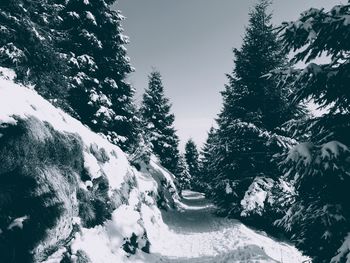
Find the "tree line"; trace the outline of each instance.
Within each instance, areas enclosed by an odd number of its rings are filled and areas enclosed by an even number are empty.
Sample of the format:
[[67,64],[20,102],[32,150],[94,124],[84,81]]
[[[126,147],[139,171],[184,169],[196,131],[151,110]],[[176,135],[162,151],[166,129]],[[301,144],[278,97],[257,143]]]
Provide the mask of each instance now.
[[[347,201],[347,190],[350,186],[350,154],[349,150],[350,94],[348,86],[350,75],[349,57],[350,47],[350,4],[335,5],[330,11],[313,8],[303,12],[298,20],[284,23],[276,27],[271,23],[270,0],[259,0],[249,13],[249,20],[241,47],[234,49],[234,69],[227,76],[227,84],[222,92],[223,106],[216,119],[216,125],[209,130],[206,142],[199,152],[192,138],[186,144],[185,153],[181,154],[178,149],[179,141],[174,124],[175,115],[171,113],[171,104],[165,93],[160,72],[154,71],[150,73],[148,86],[145,90],[140,107],[136,106],[134,100],[135,89],[125,80],[133,70],[125,47],[128,42],[121,25],[124,18],[119,11],[111,10],[114,0],[3,0],[0,4],[0,65],[16,71],[16,81],[33,87],[38,93],[117,145],[132,156],[140,152],[145,160],[153,153],[157,156],[161,164],[177,177],[179,188],[203,191],[217,205],[219,215],[239,218],[251,225],[288,238],[301,250],[316,262],[346,262],[350,252],[350,207]],[[326,111],[322,116],[315,116],[306,105],[311,101]],[[319,56],[324,58],[322,63],[316,62]]]
[[[260,0],[249,14],[249,22],[240,49],[234,49],[234,67],[232,73],[227,75],[228,82],[222,94],[223,106],[216,119],[216,125],[209,130],[206,142],[202,148],[196,165],[190,167],[199,167],[199,172],[190,172],[190,182],[183,185],[204,192],[217,205],[219,214],[240,219],[249,224],[276,235],[280,235],[293,241],[299,249],[312,258],[313,262],[347,262],[349,257],[350,225],[350,207],[346,193],[350,186],[350,153],[349,149],[350,119],[349,66],[350,4],[335,5],[330,11],[312,8],[302,13],[298,20],[284,23],[276,27],[271,24],[272,15],[269,11],[270,1]],[[323,110],[324,114],[315,114],[308,109],[310,101],[316,104],[319,110]]]

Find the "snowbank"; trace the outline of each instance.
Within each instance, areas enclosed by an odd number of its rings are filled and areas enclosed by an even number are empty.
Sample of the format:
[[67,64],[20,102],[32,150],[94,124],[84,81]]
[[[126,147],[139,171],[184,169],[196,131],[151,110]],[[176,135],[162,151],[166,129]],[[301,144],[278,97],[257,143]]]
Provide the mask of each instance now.
[[[34,208],[20,206],[6,210],[14,193],[5,189],[6,185],[0,186],[0,197],[5,196],[9,199],[8,203],[0,201],[0,209],[10,214],[0,216],[0,242],[10,242],[0,247],[0,251],[22,249],[16,260],[22,262],[31,260],[50,263],[59,262],[64,258],[65,262],[119,262],[141,262],[133,254],[141,254],[149,251],[150,244],[147,237],[149,224],[156,225],[160,213],[156,203],[169,207],[173,206],[174,198],[178,198],[172,176],[152,158],[149,165],[142,164],[140,172],[131,166],[125,153],[98,134],[94,133],[75,119],[53,106],[31,89],[15,84],[10,77],[0,77],[0,162],[0,180],[10,178],[9,173],[16,171],[17,181],[10,180],[8,185],[15,189],[19,183],[23,183],[23,195],[32,200],[38,200],[38,206]],[[42,234],[38,240],[27,240],[34,229],[39,229]],[[39,215],[49,215],[50,220],[39,225],[36,220],[41,220]],[[25,184],[27,178],[31,178],[40,183]],[[23,247],[17,244],[22,242],[19,237],[23,237]],[[156,219],[150,223],[150,218]]]

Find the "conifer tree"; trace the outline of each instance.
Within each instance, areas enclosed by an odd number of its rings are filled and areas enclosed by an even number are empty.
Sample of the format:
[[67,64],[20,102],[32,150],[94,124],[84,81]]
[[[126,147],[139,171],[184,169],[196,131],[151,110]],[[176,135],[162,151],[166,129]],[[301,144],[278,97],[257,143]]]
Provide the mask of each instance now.
[[60,55],[56,47],[56,37],[57,31],[53,25],[58,23],[57,13],[60,9],[50,1],[46,0],[31,1],[29,0],[2,0],[0,4],[0,66],[12,69],[16,72],[16,80],[28,85],[32,85],[44,97],[53,101],[59,100],[62,104],[67,94],[67,84],[63,76],[65,72],[65,61]]
[[212,179],[214,201],[226,212],[239,215],[240,209],[240,202],[249,186],[257,175],[274,178],[279,175],[276,163],[270,162],[273,155],[282,150],[284,145],[278,137],[277,128],[296,114],[297,110],[289,103],[287,90],[279,88],[277,78],[264,77],[272,70],[286,66],[286,54],[271,23],[271,14],[268,14],[269,0],[260,0],[249,15],[249,23],[240,49],[234,49],[235,60],[234,58],[235,67],[232,75],[228,75],[229,82],[222,94],[223,98],[223,108],[218,118],[217,144],[213,164],[215,168],[215,175]]
[[[290,233],[298,248],[313,258],[313,262],[330,262],[335,263],[348,262],[350,254],[349,248],[350,236],[350,215],[349,200],[346,193],[350,187],[350,178],[349,174],[350,164],[350,138],[350,96],[348,84],[350,79],[350,49],[349,45],[350,41],[349,29],[350,21],[350,4],[336,5],[329,11],[321,10],[313,8],[303,13],[297,21],[283,24],[282,31],[282,36],[287,50],[297,51],[292,60],[306,63],[306,67],[302,69],[289,69],[280,72],[287,79],[294,79],[295,94],[293,96],[294,102],[306,101],[312,98],[320,106],[328,109],[327,113],[322,116],[309,120],[304,130],[311,134],[309,139],[296,146],[289,151],[282,165],[286,173],[286,178],[295,181],[295,186],[298,193],[296,200],[285,216],[277,223]],[[315,59],[322,54],[327,54],[330,62],[322,64],[316,63]]]
[[288,104],[286,91],[281,89],[276,85],[277,79],[263,77],[272,70],[286,65],[286,54],[271,23],[272,14],[269,14],[267,10],[270,4],[270,0],[260,0],[249,15],[249,23],[240,49],[234,49],[235,61],[234,59],[235,67],[231,76],[228,76],[230,89],[226,90],[227,100],[234,100],[225,102],[231,106],[235,106],[235,109],[226,109],[232,113],[232,110],[238,110],[234,117],[260,126],[268,130],[272,130],[291,118],[292,111],[286,110]]
[[169,103],[169,99],[164,96],[164,88],[162,83],[161,74],[157,71],[155,71],[150,74],[148,88],[145,90],[140,111],[144,129],[146,134],[146,138],[151,144],[154,152],[159,158],[162,165],[176,175],[178,174],[177,167],[178,166],[179,154],[178,146],[179,140],[174,127],[174,115],[170,112],[171,108],[171,104]]
[[189,172],[194,179],[197,179],[199,175],[199,155],[196,144],[195,143],[192,139],[189,139],[186,144],[185,147],[185,152],[184,156],[189,170]]
[[69,80],[71,87],[69,97],[69,102],[81,121],[95,131],[104,134],[112,142],[131,152],[138,137],[137,122],[135,107],[133,101],[134,90],[126,80],[127,75],[133,71],[126,53],[125,45],[129,39],[124,35],[121,25],[123,18],[119,11],[112,10],[111,5],[116,1],[96,0],[85,1],[81,0],[57,0],[61,2],[62,8],[59,14],[62,19],[60,28],[64,33],[60,42],[60,48],[67,58],[70,69]]
[[212,179],[215,174],[214,160],[215,158],[215,148],[217,144],[216,139],[217,139],[216,134],[216,130],[212,127],[211,127],[208,133],[206,142],[204,144],[202,150],[201,148],[199,163],[200,173],[199,178],[197,183],[196,181],[196,186],[202,191],[209,195],[211,192],[211,184],[210,184]]
[[183,155],[180,155],[178,164],[177,173],[178,182],[180,191],[180,195],[181,195],[181,191],[187,189],[191,189],[192,177],[189,171],[189,168]]

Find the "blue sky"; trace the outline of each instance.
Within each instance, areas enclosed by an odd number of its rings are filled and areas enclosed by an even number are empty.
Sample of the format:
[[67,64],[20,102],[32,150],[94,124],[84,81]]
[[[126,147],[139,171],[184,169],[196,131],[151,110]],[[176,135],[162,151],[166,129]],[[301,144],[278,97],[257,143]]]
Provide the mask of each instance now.
[[[186,140],[192,137],[199,146],[205,141],[208,129],[215,123],[214,119],[219,112],[222,104],[220,92],[224,89],[226,78],[225,74],[232,72],[233,66],[232,48],[240,48],[245,27],[248,22],[248,12],[256,1],[250,0],[118,0],[117,7],[127,19],[122,23],[126,33],[130,38],[130,43],[127,47],[132,65],[136,68],[136,72],[131,75],[129,80],[137,90],[136,99],[138,103],[141,99],[142,94],[147,85],[147,76],[154,67],[161,72],[167,96],[172,103],[172,110],[176,117],[175,125],[181,140],[181,151]],[[324,7],[328,9],[337,4],[346,1],[334,0],[275,0],[271,8],[274,14],[273,23],[277,25],[284,21],[296,20],[301,12],[311,7]]]

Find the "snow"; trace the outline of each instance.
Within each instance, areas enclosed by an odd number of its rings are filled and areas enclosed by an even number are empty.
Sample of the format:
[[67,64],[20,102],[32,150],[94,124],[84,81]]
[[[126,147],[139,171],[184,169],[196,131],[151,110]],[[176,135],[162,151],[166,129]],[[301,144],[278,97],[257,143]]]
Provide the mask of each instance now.
[[103,115],[106,118],[110,120],[112,119],[112,116],[116,113],[113,110],[104,106],[101,106],[95,114],[96,117],[99,117]]
[[101,170],[101,168],[98,162],[95,157],[91,154],[87,152],[84,152],[84,167],[90,176],[91,179],[94,179],[99,177],[102,175]]
[[[145,226],[148,231],[148,236],[151,243],[151,251],[154,255],[147,256],[145,262],[150,262],[154,263],[161,262],[213,262],[217,263],[224,262],[271,262],[300,263],[307,259],[291,245],[281,242],[279,242],[248,228],[238,221],[224,218],[219,218],[213,215],[213,206],[206,200],[202,194],[186,191],[183,206],[189,208],[182,211],[172,211],[160,213],[145,205],[141,206],[141,212],[145,222]],[[203,208],[199,210],[192,209],[193,206]]]
[[100,49],[102,49],[103,46],[101,41],[99,40],[98,39],[95,34],[91,33],[84,29],[83,31],[82,29],[83,36],[86,37],[87,40],[92,42],[93,43]]
[[[89,229],[82,227],[80,217],[64,218],[79,228],[72,240],[67,245],[73,256],[73,262],[81,251],[89,257],[92,263],[105,263],[116,262],[120,263],[193,262],[275,262],[294,263],[302,262],[305,258],[293,247],[260,234],[248,228],[238,221],[234,220],[216,217],[212,213],[215,207],[205,199],[204,195],[184,190],[184,201],[180,202],[176,189],[174,176],[160,165],[158,159],[152,156],[149,165],[142,164],[140,172],[131,167],[126,155],[116,146],[110,143],[103,137],[93,132],[78,121],[62,111],[54,107],[33,90],[14,83],[8,78],[0,77],[0,119],[2,124],[16,124],[16,118],[26,119],[34,117],[40,121],[49,123],[57,131],[63,133],[78,134],[81,138],[83,145],[84,166],[91,178],[85,182],[79,182],[87,188],[92,185],[93,179],[103,175],[108,179],[109,187],[108,195],[111,197],[128,199],[113,211],[111,219],[102,224]],[[139,251],[135,256],[130,256],[121,248],[125,241],[130,238],[132,234],[138,235],[138,244],[145,244],[143,237],[146,233],[151,245],[150,247],[151,255]],[[176,210],[170,209],[162,214],[156,205],[156,197],[160,191],[167,192],[167,202],[173,201],[179,205],[180,209]],[[60,248],[47,259],[46,263],[59,263],[66,249]],[[13,227],[25,227],[25,221],[30,219],[24,216],[13,220]],[[106,158],[99,158],[96,152],[103,151]],[[126,184],[131,188],[129,192],[121,187]],[[33,132],[44,135],[33,127]],[[54,171],[47,171],[48,175],[53,176]],[[115,195],[119,191],[122,196]],[[68,227],[61,231],[69,231]]]
[[313,146],[313,144],[308,142],[304,142],[306,143],[302,143],[296,146],[291,149],[286,160],[287,162],[290,161],[297,162],[299,159],[300,158],[303,160],[304,164],[310,164],[312,160],[312,157],[311,150]]
[[31,115],[42,121],[50,123],[56,130],[65,133],[79,134],[87,146],[95,144],[104,149],[109,155],[110,160],[105,163],[98,163],[88,151],[84,153],[85,166],[94,173],[97,172],[94,178],[98,177],[98,167],[99,165],[108,177],[111,189],[118,189],[124,181],[123,178],[126,175],[129,165],[126,155],[117,147],[111,144],[101,136],[88,129],[78,121],[62,111],[54,108],[51,104],[40,96],[34,91],[14,83],[4,78],[0,78],[0,119],[2,123],[13,123],[17,122],[13,116],[17,116],[25,119]]
[[77,61],[81,64],[83,65],[87,65],[89,66],[91,70],[93,70],[97,69],[97,67],[93,57],[86,54],[82,55],[81,55],[77,57]]
[[118,89],[118,86],[115,80],[110,78],[107,78],[103,81],[110,86],[110,87],[114,89]]
[[86,18],[91,21],[94,25],[97,25],[97,23],[94,15],[89,11],[87,11],[86,14]]
[[5,33],[9,32],[8,31],[8,28],[6,26],[0,25],[0,32]]
[[46,39],[44,37],[40,35],[40,34],[36,29],[34,26],[32,29],[35,35],[40,41],[44,41]]
[[[104,138],[88,129],[78,121],[62,111],[54,107],[47,101],[37,94],[35,91],[14,83],[10,80],[11,72],[3,69],[3,74],[10,77],[0,77],[0,119],[2,124],[16,124],[16,118],[26,119],[30,117],[34,117],[40,121],[50,123],[56,131],[63,133],[79,134],[84,144],[84,166],[92,180],[104,174],[107,178],[109,183],[109,196],[112,196],[133,173],[133,168],[131,168],[126,155],[116,146],[111,144]],[[121,207],[114,212],[112,217],[117,219],[111,221],[108,226],[99,226],[94,229],[82,229],[72,243],[72,248],[79,248],[85,251],[91,248],[96,248],[96,244],[101,244],[101,251],[93,250],[88,252],[92,259],[97,259],[92,262],[101,262],[99,256],[93,253],[103,253],[108,256],[115,250],[122,251],[119,246],[113,246],[117,237],[122,241],[124,237],[123,234],[130,233],[126,230],[131,228],[139,234],[141,226],[130,218],[125,216],[132,215],[135,219],[137,214],[140,219],[139,213],[134,209],[137,197],[133,196],[133,206]],[[8,228],[22,227],[28,217],[23,217],[14,220]],[[103,150],[107,157],[104,161],[97,158],[91,149]],[[46,132],[35,127],[31,127],[34,134],[45,140]],[[111,237],[107,230],[111,230],[113,225],[119,230],[117,235]],[[118,262],[123,262],[123,259],[118,257],[125,254],[122,253],[113,259]],[[103,243],[108,241],[111,246],[102,248]],[[88,180],[85,185],[85,188],[92,185],[92,181]],[[80,220],[72,220],[70,222],[80,224]],[[108,259],[104,262],[113,262]],[[97,144],[99,147],[92,147]]]
[[90,102],[88,103],[92,104],[92,102],[94,102],[98,101],[99,97],[99,95],[95,92],[97,91],[91,91],[90,96]]
[[141,218],[140,219],[140,214],[131,207],[126,205],[122,205],[117,209],[113,212],[112,219],[113,222],[116,222],[113,225],[118,232],[121,233],[122,236],[129,237],[134,233],[139,236],[140,235],[142,235],[143,231],[142,227],[138,224],[138,223]]
[[172,174],[163,167],[160,164],[159,160],[153,155],[152,155],[150,160],[152,168],[159,172],[170,184],[171,182],[171,185],[175,190],[176,188],[174,184],[175,178],[173,174]]
[[234,191],[233,190],[230,185],[229,182],[226,182],[226,185],[225,190],[226,194],[230,194]]
[[16,63],[20,61],[25,55],[23,51],[15,46],[13,43],[9,43],[0,48],[0,54],[6,55],[9,59],[10,58],[13,63]]
[[182,196],[188,200],[198,200],[206,198],[204,197],[206,196],[202,193],[199,193],[188,190],[183,190],[182,192]]
[[76,73],[78,74],[73,78],[75,82],[79,85],[80,85],[84,82],[81,81],[87,78],[87,75],[85,73],[81,72],[78,72],[80,73]]
[[264,210],[264,205],[268,195],[268,191],[270,191],[274,185],[274,181],[272,179],[268,178],[263,178],[257,177],[252,184],[251,184],[246,192],[244,197],[241,201],[241,205],[243,209],[241,213],[241,216],[246,216],[251,213],[256,213],[262,215],[262,214]]
[[98,226],[91,229],[82,229],[81,233],[77,233],[73,241],[71,248],[73,256],[74,254],[75,256],[80,249],[85,252],[91,260],[93,262],[99,263],[122,262],[124,261],[120,261],[123,257],[125,253],[119,249],[122,244],[122,240],[118,232],[109,231],[109,234],[103,226]]
[[14,219],[8,227],[8,228],[6,229],[11,230],[14,228],[18,228],[23,229],[23,225],[25,221],[29,220],[29,216],[26,215],[26,216],[21,217]]
[[323,159],[329,159],[332,157],[333,157],[337,158],[340,152],[342,152],[349,151],[348,147],[345,145],[337,141],[330,141],[330,142],[323,144],[321,148],[321,154]]
[[[348,234],[341,246],[338,250],[338,254],[334,257],[332,258],[331,263],[338,263],[342,262],[346,263],[350,263],[350,233],[348,233]],[[346,259],[346,261],[342,261],[342,259]]]
[[74,12],[68,12],[69,15],[76,18],[77,19],[81,18],[80,17],[78,13]]
[[16,77],[16,73],[12,70],[7,68],[1,67],[0,68],[0,74],[1,78],[6,79],[4,80],[9,80],[13,81]]
[[126,116],[120,115],[116,115],[114,118],[115,120],[122,121],[126,120]]

